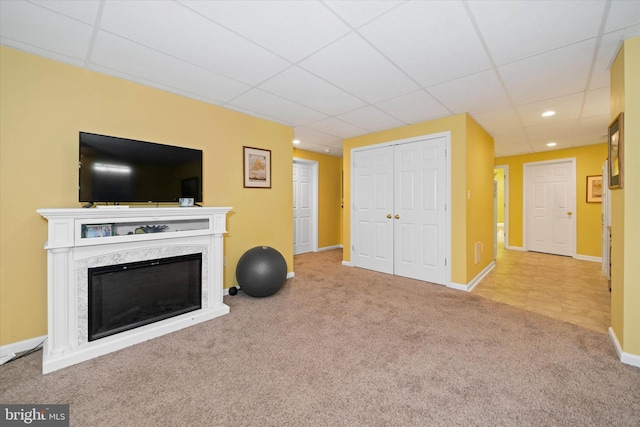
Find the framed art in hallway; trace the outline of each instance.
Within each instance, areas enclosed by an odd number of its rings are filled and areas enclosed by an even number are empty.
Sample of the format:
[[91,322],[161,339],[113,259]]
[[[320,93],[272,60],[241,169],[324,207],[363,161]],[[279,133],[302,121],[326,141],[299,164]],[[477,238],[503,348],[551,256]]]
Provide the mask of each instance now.
[[271,151],[266,149],[262,149],[244,146],[243,149],[243,166],[244,188],[271,188]]
[[586,203],[602,203],[602,175],[594,175],[592,176],[587,176],[586,189]]
[[608,129],[608,139],[609,177],[609,188],[612,189],[623,188],[623,183],[624,161],[623,155],[624,151],[624,113],[620,113],[610,125]]

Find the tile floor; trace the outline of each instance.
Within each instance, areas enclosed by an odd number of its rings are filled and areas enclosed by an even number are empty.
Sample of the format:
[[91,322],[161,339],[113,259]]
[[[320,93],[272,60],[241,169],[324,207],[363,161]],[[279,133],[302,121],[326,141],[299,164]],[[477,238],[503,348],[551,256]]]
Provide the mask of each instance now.
[[607,278],[602,271],[600,263],[553,255],[504,249],[504,245],[499,241],[496,267],[472,290],[474,294],[513,306],[545,315],[606,334],[610,323],[610,295]]

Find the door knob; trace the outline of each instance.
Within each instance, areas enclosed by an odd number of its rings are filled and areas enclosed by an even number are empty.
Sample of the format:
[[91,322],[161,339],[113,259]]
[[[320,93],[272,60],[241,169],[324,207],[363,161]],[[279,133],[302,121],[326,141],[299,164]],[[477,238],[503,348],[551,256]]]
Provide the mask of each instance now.
[[388,215],[387,213],[387,218],[391,219],[392,217],[393,216],[389,213]]
[[568,211],[567,214],[567,215],[571,216],[572,215],[572,211]]
[[400,218],[399,214],[396,214],[395,217],[395,219],[399,219]]

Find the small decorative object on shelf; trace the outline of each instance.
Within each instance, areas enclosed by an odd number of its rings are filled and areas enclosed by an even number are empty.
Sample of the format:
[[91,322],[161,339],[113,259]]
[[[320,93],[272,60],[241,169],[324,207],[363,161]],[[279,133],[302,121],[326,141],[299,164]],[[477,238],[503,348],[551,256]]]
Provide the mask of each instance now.
[[106,224],[86,224],[82,225],[82,237],[86,238],[105,237],[114,235],[114,228],[112,223],[108,223]]
[[135,234],[152,233],[162,232],[166,230],[168,227],[167,225],[160,225],[154,226],[146,225],[148,226],[143,226],[136,228],[135,233]]

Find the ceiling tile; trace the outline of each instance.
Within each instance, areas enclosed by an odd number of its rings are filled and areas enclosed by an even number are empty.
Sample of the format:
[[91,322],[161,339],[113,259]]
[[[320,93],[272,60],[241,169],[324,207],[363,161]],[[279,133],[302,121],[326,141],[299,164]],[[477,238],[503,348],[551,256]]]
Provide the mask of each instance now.
[[[51,52],[80,60],[84,60],[89,49],[93,27],[91,26],[55,12],[24,1],[0,1],[0,35],[8,40],[17,42],[22,46],[35,47],[40,52]],[[28,21],[29,25],[25,25]]]
[[455,114],[467,112],[471,113],[495,110],[504,108],[510,105],[510,101],[507,96],[501,84],[493,70],[489,70],[427,88],[428,92]]
[[350,111],[364,106],[365,102],[349,94],[329,83],[315,76],[308,72],[297,67],[292,67],[267,81],[260,86],[260,88],[310,108],[314,109],[331,116]]
[[98,66],[130,75],[151,82],[159,83],[168,87],[210,98],[219,102],[229,100],[247,90],[249,86],[223,77],[199,67],[186,63],[175,58],[140,45],[112,34],[100,31],[97,36],[92,56],[91,68]]
[[378,108],[405,123],[412,124],[447,116],[453,114],[437,101],[423,89],[403,95],[375,104]]
[[491,64],[462,3],[458,1],[420,1],[405,3],[360,29],[361,34],[423,87],[427,87],[453,79],[489,69]]
[[610,85],[610,68],[624,40],[640,36],[640,24],[602,35],[589,87],[591,89],[601,88]]
[[306,127],[321,132],[340,138],[347,138],[362,135],[370,132],[365,129],[363,129],[335,118],[328,118],[323,120],[306,125]]
[[472,1],[468,3],[477,24],[495,63],[501,65],[522,59],[597,36],[605,8],[605,2],[583,1]]
[[318,1],[190,1],[181,2],[227,28],[242,35],[275,53],[291,61],[296,62],[349,32],[349,27]]
[[499,67],[499,72],[512,98],[513,102],[517,105],[558,97],[584,91],[587,85],[587,80],[594,52],[595,39],[593,39],[515,62]]
[[302,106],[264,91],[257,89],[253,89],[230,101],[229,105],[242,108],[255,113],[259,113],[263,116],[271,117],[274,121],[292,126],[298,126],[323,119],[326,115]]
[[270,77],[289,66],[288,62],[188,9],[173,2],[110,2],[105,5],[100,28],[216,72],[230,78],[254,85]]
[[338,137],[331,135],[303,126],[299,126],[294,128],[294,138],[300,140],[303,147],[305,143],[313,143],[322,145],[326,145],[334,147],[337,145],[341,145],[342,139]]
[[[492,135],[494,139],[494,145],[499,145],[505,147],[513,144],[513,146],[518,145],[524,146],[530,143],[529,142],[528,137],[525,132],[522,128],[518,128],[501,132],[497,132]],[[531,147],[529,145],[527,149],[531,151]]]
[[355,0],[331,0],[323,2],[335,12],[351,26],[356,28],[368,22],[394,7],[402,3],[404,1],[388,0],[367,1]]
[[300,66],[345,90],[353,95],[369,102],[374,103],[413,91],[419,87],[383,56],[357,35],[349,35],[301,62]]
[[573,145],[575,146],[599,143],[606,143],[608,140],[608,128],[610,121],[610,116],[607,112],[605,115],[595,116],[579,120],[577,128],[573,140]]
[[578,126],[578,119],[561,122],[556,122],[538,126],[524,127],[529,140],[533,144],[545,144],[554,140],[559,145],[568,145],[575,134]]
[[616,0],[610,2],[610,7],[605,28],[605,32],[609,32],[614,30],[618,30],[627,27],[637,25],[640,20],[640,2],[637,0]]
[[[534,102],[517,106],[516,108],[522,123],[525,127],[540,126],[579,119],[585,94],[581,92],[576,94]],[[556,111],[555,115],[548,117],[542,117],[542,113],[547,111]]]
[[32,2],[48,9],[50,9],[67,16],[89,24],[94,25],[97,17],[100,5],[100,0],[85,0],[81,1],[73,0],[58,0],[54,1],[48,0],[31,0]]
[[593,90],[586,92],[585,102],[582,113],[581,118],[589,118],[591,117],[609,115],[610,111],[610,88],[608,87]]
[[405,124],[373,106],[367,106],[354,111],[339,115],[337,118],[346,122],[367,130],[370,131],[377,131],[395,128],[405,125]]
[[518,116],[512,107],[480,113],[472,113],[472,117],[488,132],[493,135],[498,133],[502,133],[516,129],[521,128],[522,124]]

